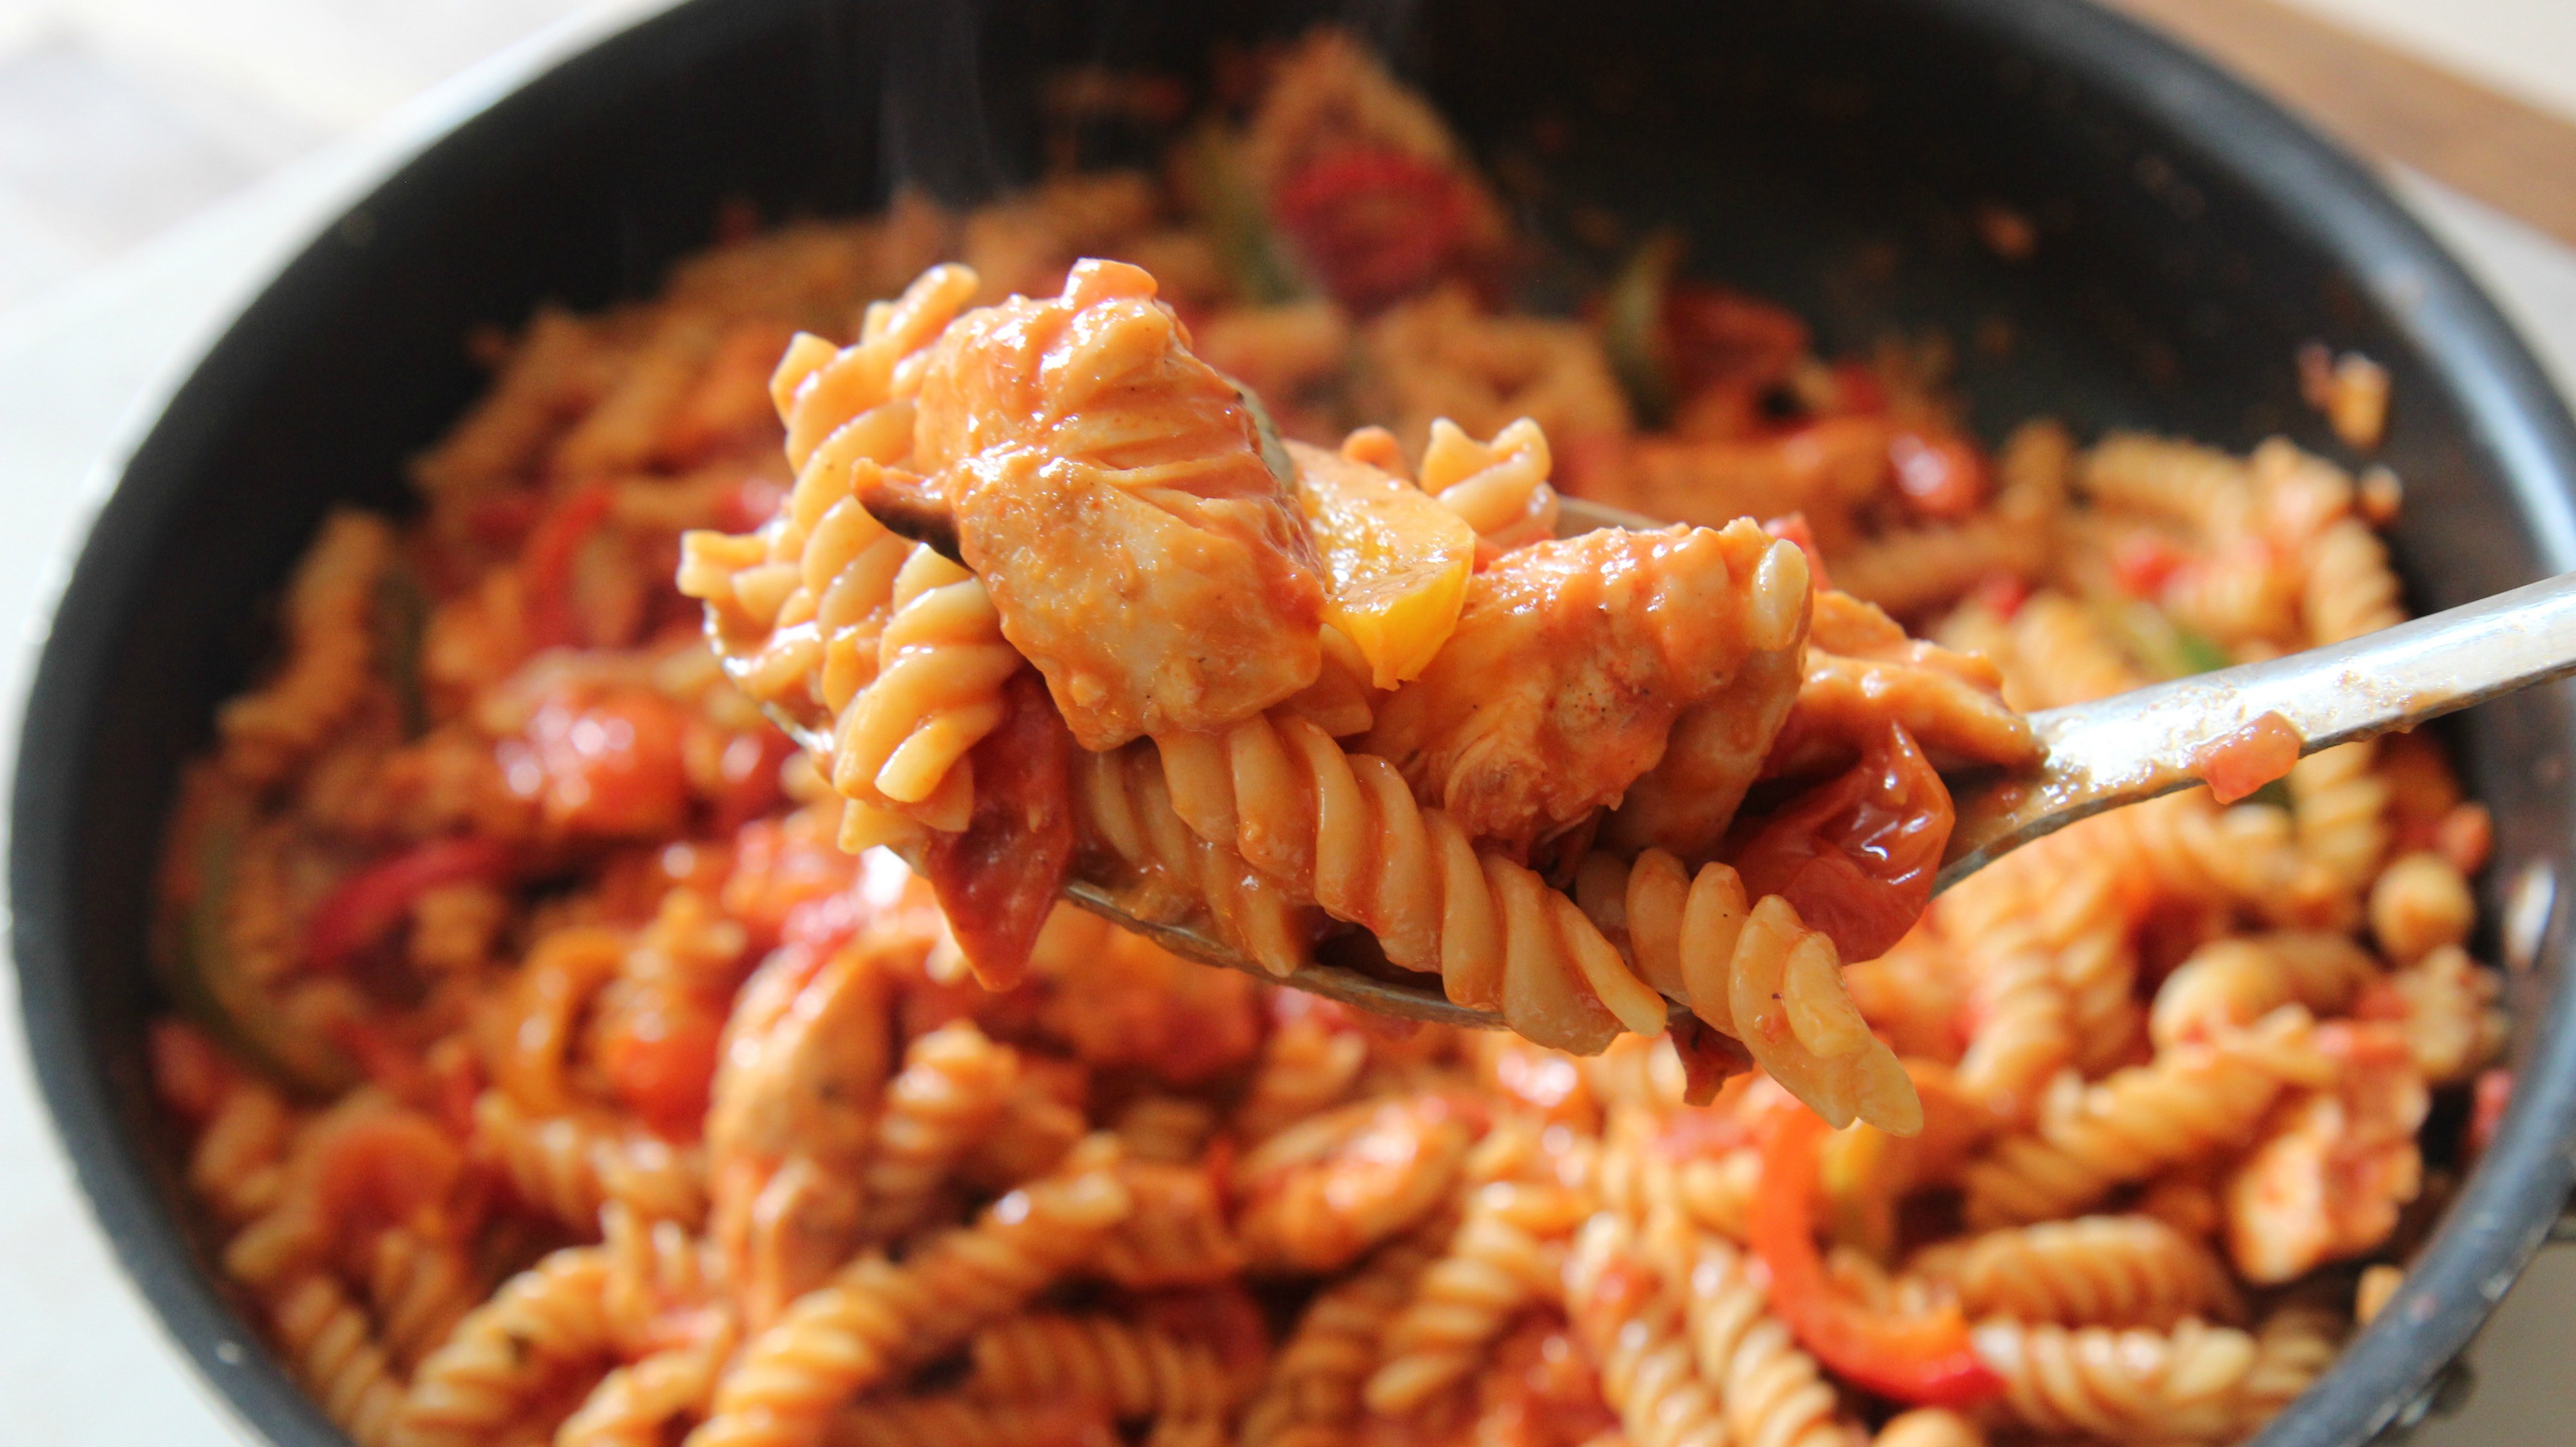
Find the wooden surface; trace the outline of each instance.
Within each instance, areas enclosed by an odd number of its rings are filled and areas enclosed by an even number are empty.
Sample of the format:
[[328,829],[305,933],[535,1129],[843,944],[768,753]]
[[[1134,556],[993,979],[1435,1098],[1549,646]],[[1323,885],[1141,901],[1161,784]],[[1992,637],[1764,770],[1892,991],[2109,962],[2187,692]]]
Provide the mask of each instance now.
[[2576,123],[2342,26],[2272,0],[2111,0],[2116,6],[2160,26],[2208,53],[2363,155],[2408,165],[2570,244],[2576,244]]

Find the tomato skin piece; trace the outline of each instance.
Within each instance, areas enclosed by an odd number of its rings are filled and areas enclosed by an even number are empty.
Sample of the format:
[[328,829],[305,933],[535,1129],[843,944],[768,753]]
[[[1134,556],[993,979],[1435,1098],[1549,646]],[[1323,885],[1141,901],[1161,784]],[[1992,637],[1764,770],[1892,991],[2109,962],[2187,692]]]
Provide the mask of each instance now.
[[1930,520],[1955,520],[1968,516],[1983,502],[1988,490],[1989,471],[1983,453],[1969,440],[1952,434],[1898,431],[1889,438],[1889,459],[1896,488],[1912,513]]
[[1827,1126],[1803,1106],[1788,1100],[1771,1108],[1762,1130],[1760,1180],[1747,1219],[1748,1244],[1770,1274],[1771,1305],[1803,1345],[1836,1374],[1867,1391],[1913,1405],[1961,1407],[1999,1396],[2005,1384],[1978,1356],[1965,1319],[1954,1305],[1905,1318],[1881,1315],[1837,1289],[1826,1273],[1811,1230],[1811,1205]]
[[720,762],[721,782],[711,797],[711,833],[728,836],[777,809],[786,800],[779,772],[798,746],[781,731],[771,726],[734,735],[725,745]]
[[596,837],[655,838],[677,833],[690,798],[683,752],[684,725],[675,707],[655,693],[628,688],[583,702],[577,694],[550,700],[537,710],[524,739],[503,741],[503,775],[513,791],[538,800],[546,823],[567,833]]
[[1874,960],[1895,944],[1923,913],[1956,816],[1946,786],[1903,726],[1890,721],[1868,744],[1854,769],[1801,795],[1760,827],[1734,860],[1751,899],[1777,893],[1787,899],[1805,922],[1831,936],[1843,961]]
[[1006,682],[1004,720],[969,753],[975,785],[974,809],[967,829],[955,834],[934,834],[925,854],[925,872],[971,969],[988,989],[1007,989],[1022,977],[1038,934],[1061,889],[1076,846],[1069,793],[1073,738],[1036,671],[1023,668]]
[[1810,329],[1796,313],[1730,289],[1688,280],[1671,283],[1660,314],[1678,394],[1686,396],[1713,385],[1757,391],[1786,382],[1810,348]]
[[1435,279],[1456,260],[1470,229],[1470,203],[1457,178],[1434,163],[1397,151],[1367,150],[1324,156],[1280,183],[1273,197],[1274,214],[1335,300],[1360,311],[1372,311]]
[[505,847],[489,839],[454,837],[434,840],[366,866],[342,881],[316,910],[306,928],[305,966],[318,973],[342,973],[358,956],[393,928],[421,895],[434,888],[467,881],[497,882],[509,873],[510,859]]
[[619,1101],[667,1139],[695,1138],[705,1117],[719,1056],[723,1019],[696,1001],[663,997],[618,1013],[597,1041],[602,1070]]
[[[754,819],[736,832],[728,871],[716,894],[724,913],[746,927],[754,955],[766,952],[784,938],[797,911],[819,901],[843,897],[852,889],[859,865],[856,859],[840,850],[827,831],[801,827],[795,815]],[[855,902],[832,907],[855,921]]]

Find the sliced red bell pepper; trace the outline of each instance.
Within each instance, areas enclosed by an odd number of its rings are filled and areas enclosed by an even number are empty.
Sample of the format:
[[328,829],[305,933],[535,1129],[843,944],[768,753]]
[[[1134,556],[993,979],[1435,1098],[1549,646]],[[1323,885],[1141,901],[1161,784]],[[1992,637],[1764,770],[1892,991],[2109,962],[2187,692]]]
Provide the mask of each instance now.
[[319,905],[307,926],[305,962],[315,972],[336,973],[345,970],[358,955],[398,923],[422,893],[439,886],[469,881],[495,882],[506,875],[510,863],[508,851],[496,841],[472,838],[436,839],[361,868],[346,879]]
[[534,525],[522,550],[522,578],[530,643],[537,649],[577,644],[580,640],[571,599],[574,563],[582,546],[606,518],[614,498],[606,483],[590,482],[563,499]]
[[1076,745],[1041,680],[1024,668],[1004,685],[1006,712],[1002,723],[970,752],[976,788],[972,817],[963,833],[933,835],[924,870],[975,976],[987,989],[1006,989],[1018,982],[1072,860],[1075,841],[1070,799],[1071,762]]
[[1795,1101],[1771,1109],[1762,1134],[1760,1182],[1747,1221],[1748,1242],[1771,1276],[1771,1305],[1809,1352],[1849,1382],[1875,1394],[1911,1404],[1956,1407],[1998,1396],[2004,1383],[1977,1355],[1967,1324],[1955,1305],[1905,1317],[1882,1315],[1840,1290],[1827,1276],[1812,1232],[1810,1212],[1826,1125]]

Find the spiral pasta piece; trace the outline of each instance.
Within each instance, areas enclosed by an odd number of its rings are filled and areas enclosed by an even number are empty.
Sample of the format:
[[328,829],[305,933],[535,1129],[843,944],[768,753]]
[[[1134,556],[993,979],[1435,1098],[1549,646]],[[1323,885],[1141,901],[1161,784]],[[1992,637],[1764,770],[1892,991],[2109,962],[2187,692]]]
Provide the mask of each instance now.
[[1265,1377],[1244,1411],[1238,1436],[1242,1447],[1280,1447],[1284,1444],[1334,1440],[1361,1415],[1363,1385],[1376,1361],[1378,1341],[1385,1324],[1410,1298],[1414,1282],[1439,1253],[1423,1232],[1382,1246],[1354,1271],[1315,1296],[1270,1361]]
[[609,1256],[608,1276],[603,1289],[603,1305],[613,1336],[628,1346],[653,1341],[667,1312],[694,1310],[722,1297],[725,1286],[722,1257],[708,1243],[672,1221],[648,1219],[619,1203],[612,1203],[601,1211],[602,1246]]
[[1936,903],[1933,915],[1940,934],[1976,967],[1972,992],[1977,1013],[1970,1054],[1990,1031],[1999,1033],[1968,1079],[2000,1106],[2007,1088],[2022,1115],[2047,1077],[2022,1050],[2042,1055],[2050,1048],[2039,1032],[2056,1006],[2038,993],[2043,986],[2025,970],[2032,953],[2045,961],[2063,1012],[2065,1056],[2091,1076],[2126,1058],[2138,1033],[2133,891],[2140,881],[2123,876],[2119,861],[2094,836],[2117,831],[2091,820],[2081,834],[2018,851],[1953,888]]
[[1749,1257],[1729,1243],[1701,1237],[1687,1256],[1685,1317],[1699,1376],[1721,1402],[1731,1441],[1742,1447],[1851,1447],[1857,1433],[1843,1418],[1838,1400],[1814,1358],[1798,1345],[1786,1324],[1770,1312],[1766,1290],[1751,1272]]
[[2060,847],[2068,852],[2087,847],[2133,891],[2141,889],[2184,903],[2229,906],[2281,924],[2339,923],[2349,915],[2349,897],[2308,866],[2291,835],[2292,821],[2279,809],[2253,803],[2221,810],[2205,790],[2195,789],[2113,811],[2074,827],[2086,830]]
[[2025,1120],[2036,1107],[2039,1090],[2075,1056],[2076,1038],[2069,992],[2055,962],[2027,927],[2005,926],[1967,944],[1960,951],[1972,975],[1968,1006],[1972,1023],[1968,1047],[1958,1066],[1958,1083],[2004,1120]]
[[1552,461],[1547,439],[1534,420],[1522,416],[1481,444],[1446,417],[1432,420],[1419,469],[1419,485],[1467,522],[1487,548],[1500,551],[1553,536],[1558,514],[1557,495],[1549,483]]
[[2166,1333],[2141,1328],[2077,1327],[1996,1319],[1979,1324],[1973,1334],[1979,1356],[2006,1383],[2000,1406],[2006,1418],[2033,1431],[2081,1434],[2117,1443],[2216,1443],[2233,1441],[2263,1420],[2285,1400],[2276,1394],[2297,1368],[2267,1363],[2263,1345],[2246,1332],[2186,1318]]
[[460,1245],[454,1241],[403,1225],[381,1232],[371,1249],[367,1280],[367,1299],[387,1353],[399,1367],[408,1372],[441,1343],[488,1290]]
[[[870,304],[857,342],[843,349],[801,333],[780,363],[771,384],[796,480],[778,514],[751,535],[685,534],[678,587],[708,606],[711,637],[732,678],[747,693],[843,740],[831,772],[838,788],[857,802],[958,829],[971,806],[971,783],[952,766],[999,720],[998,684],[1018,665],[994,626],[989,599],[956,567],[889,531],[865,509],[859,495],[911,454],[924,350],[974,296],[977,278],[965,267],[943,264],[923,273],[897,301]],[[872,686],[894,669],[899,697],[868,705]]]
[[1444,1094],[1426,1092],[1365,1101],[1315,1117],[1276,1135],[1236,1163],[1231,1174],[1239,1231],[1252,1262],[1305,1271],[1337,1270],[1379,1243],[1426,1220],[1449,1200],[1476,1133],[1468,1111]]
[[216,718],[223,769],[249,785],[276,783],[320,748],[358,703],[369,682],[375,648],[371,623],[379,581],[394,556],[394,532],[380,517],[343,509],[329,515],[289,584],[283,607],[285,662],[263,686],[224,703]]
[[2390,566],[2386,545],[2358,518],[2344,518],[2329,525],[2310,542],[2307,554],[2307,574],[2300,604],[2311,646],[2341,642],[2392,626],[2404,619],[2399,581]]
[[2091,1087],[2064,1076],[2043,1103],[2034,1130],[2005,1137],[1963,1170],[1967,1217],[1972,1225],[1993,1226],[2036,1221],[2077,1211],[2122,1182],[2136,1181],[2222,1145],[2243,1144],[2286,1084],[2322,1084],[2333,1070],[2315,1048],[2311,1018],[2303,1008],[2287,1005],[2248,1028],[2164,1051],[2150,1064],[2123,1069]]
[[274,1207],[285,1182],[282,1166],[295,1116],[281,1091],[263,1081],[244,1077],[228,1083],[190,1153],[187,1168],[188,1185],[211,1202],[220,1218],[235,1225],[257,1218]]
[[2240,1319],[2244,1305],[2223,1264],[2205,1243],[2149,1216],[2098,1215],[1997,1230],[1925,1248],[1907,1263],[1908,1274],[1948,1287],[1970,1317],[2001,1316],[2073,1326],[2170,1328],[2185,1317]]
[[784,706],[814,722],[830,718],[873,676],[894,574],[914,545],[886,531],[856,499],[857,487],[874,469],[901,461],[910,454],[921,352],[972,297],[977,279],[964,267],[940,266],[923,273],[898,301],[870,305],[857,342],[840,350],[818,337],[799,335],[771,378],[772,396],[787,430],[786,453],[797,479],[778,514],[752,534],[686,533],[678,589],[709,605],[711,634],[736,681],[758,701]]
[[729,1318],[696,1340],[655,1351],[607,1373],[556,1432],[554,1447],[664,1447],[671,1423],[703,1412],[737,1337]]
[[364,1313],[329,1276],[315,1272],[294,1280],[268,1304],[269,1318],[296,1377],[317,1400],[328,1417],[362,1447],[389,1447],[404,1440],[397,1418],[404,1405],[403,1388]]
[[2319,751],[2294,763],[2286,781],[2292,801],[2299,846],[2308,859],[2343,888],[2358,890],[2375,874],[2390,845],[2386,818],[2391,792],[2389,784],[2375,772],[2376,741],[2361,741]]
[[925,546],[915,548],[895,577],[889,600],[892,612],[880,640],[880,665],[873,680],[843,713],[835,732],[834,785],[845,796],[865,802],[889,800],[938,830],[962,830],[972,807],[972,774],[965,756],[1004,716],[1001,686],[1023,662],[1000,632],[999,617],[980,579]]
[[1380,1339],[1385,1359],[1368,1378],[1362,1394],[1369,1409],[1384,1415],[1404,1415],[1475,1370],[1487,1349],[1523,1307],[1562,1293],[1563,1241],[1587,1214],[1589,1205],[1564,1188],[1494,1181],[1471,1195],[1460,1225],[1441,1256],[1416,1283],[1412,1297],[1388,1323]]
[[1631,1229],[1614,1215],[1596,1215],[1578,1234],[1566,1268],[1567,1312],[1599,1364],[1602,1395],[1619,1414],[1628,1439],[1636,1447],[1725,1447],[1730,1438],[1724,1414],[1710,1386],[1696,1368],[1680,1305],[1665,1291],[1637,1245]]
[[2465,944],[2475,923],[2476,905],[2465,875],[2456,863],[2433,852],[2412,852],[2390,863],[2370,888],[2368,915],[2372,932],[2382,951],[2397,965],[2410,965],[2441,949]]
[[494,1298],[462,1320],[447,1343],[425,1360],[415,1374],[388,1439],[393,1447],[477,1447],[515,1418],[562,1373],[603,1362],[612,1345],[603,1300],[609,1269],[608,1253],[598,1248],[572,1248],[557,1252],[504,1285]]
[[1089,1128],[1083,1113],[1056,1097],[1042,1080],[1024,1071],[991,1126],[957,1162],[957,1175],[964,1184],[979,1190],[1003,1190],[1026,1183],[1052,1171],[1085,1137]]
[[2502,984],[2495,973],[2477,964],[2455,944],[2435,948],[2414,964],[2393,972],[2386,981],[2405,1012],[2400,1027],[2415,1067],[2430,1084],[2456,1083],[2488,1063],[2501,1048],[2508,1033],[2508,1020],[2497,1004]]
[[533,1117],[502,1091],[488,1089],[475,1099],[473,1143],[478,1154],[495,1163],[520,1198],[551,1213],[564,1224],[584,1231],[595,1225],[603,1202],[618,1201],[649,1217],[695,1223],[707,1214],[707,1186],[702,1153],[671,1145],[650,1134],[580,1114]]
[[2257,657],[2300,642],[2298,613],[2301,578],[2266,538],[2228,540],[2178,567],[2156,595],[2161,608],[2177,625],[2196,631],[2240,657],[2252,650]]
[[1724,863],[1709,863],[1692,876],[1667,852],[1649,849],[1624,869],[1607,856],[1593,855],[1577,878],[1577,893],[1589,918],[1625,945],[1627,957],[1660,995],[1683,1001],[1706,1024],[1737,1039],[1768,1074],[1837,1128],[1859,1118],[1903,1136],[1921,1129],[1922,1112],[1913,1084],[1892,1050],[1871,1032],[1841,981],[1841,961],[1830,937],[1807,927],[1787,900],[1773,895],[1748,904],[1740,875]]
[[1229,1216],[1225,1187],[1218,1173],[1207,1164],[1128,1159],[1120,1165],[1119,1176],[1135,1204],[1129,1216],[1103,1242],[1094,1266],[1101,1277],[1128,1288],[1149,1289],[1211,1285],[1231,1278],[1243,1269],[1248,1255]]
[[1228,1410],[1234,1387],[1209,1346],[1178,1339],[1161,1330],[1108,1317],[1031,1313],[986,1329],[975,1336],[970,1351],[971,1369],[963,1390],[971,1397],[997,1401],[1032,1402],[1068,1399],[1100,1403],[1112,1416],[1129,1421],[1152,1418],[1214,1419]]
[[2150,1039],[2161,1048],[2248,1026],[2284,1004],[2297,1004],[2318,1015],[2341,1012],[2378,972],[2377,962],[2346,935],[2323,931],[2281,931],[2213,940],[2180,962],[2159,986],[2149,1016]]
[[2272,1310],[2256,1329],[2257,1360],[2245,1383],[2247,1418],[2254,1423],[2266,1421],[2299,1396],[2331,1368],[2348,1332],[2349,1322],[2339,1313],[2294,1299]]
[[862,1239],[884,1239],[901,1235],[923,1220],[949,1170],[998,1119],[1018,1079],[1018,1058],[1011,1048],[993,1043],[971,1022],[957,1021],[916,1039],[907,1050],[904,1067],[888,1088],[886,1106],[878,1124],[876,1149],[862,1177],[868,1202]]
[[1103,1149],[1082,1151],[1054,1176],[1000,1198],[972,1226],[945,1231],[899,1265],[868,1255],[842,1270],[831,1283],[800,1298],[780,1320],[752,1339],[720,1385],[710,1415],[687,1439],[691,1447],[807,1447],[824,1441],[832,1411],[861,1391],[963,1342],[979,1327],[1007,1315],[1090,1255],[1130,1206],[1113,1170],[1114,1143]]
[[2079,489],[2099,506],[2161,518],[2188,527],[2209,540],[2242,537],[2254,531],[2257,503],[2251,473],[2244,460],[2206,446],[2133,432],[2115,432],[2104,437],[2083,455],[2077,474]]
[[1371,755],[1350,755],[1318,726],[1294,715],[1264,715],[1220,735],[1158,740],[1165,792],[1140,804],[1168,803],[1196,838],[1376,935],[1390,962],[1439,975],[1451,1000],[1499,1008],[1512,1028],[1531,1039],[1588,1055],[1603,1047],[1623,1027],[1653,1034],[1663,1029],[1665,1002],[1639,980],[1580,910],[1525,867],[1475,848],[1444,810],[1420,806],[1394,766]]
[[866,1400],[835,1416],[825,1440],[833,1447],[1058,1447],[1108,1438],[1114,1428],[1095,1404],[1079,1402],[987,1402],[955,1394]]
[[1282,1022],[1266,1039],[1251,1082],[1231,1118],[1231,1128],[1247,1144],[1257,1143],[1298,1121],[1342,1101],[1357,1083],[1369,1057],[1366,1038],[1354,1031],[1333,1029],[1311,1013]]
[[1173,807],[1162,768],[1150,743],[1104,753],[1084,753],[1075,759],[1074,797],[1083,837],[1113,858],[1130,873],[1133,885],[1121,903],[1140,919],[1173,923],[1208,922],[1221,937],[1276,975],[1289,975],[1309,961],[1313,931],[1312,912],[1291,889],[1246,862],[1239,854],[1192,831]]

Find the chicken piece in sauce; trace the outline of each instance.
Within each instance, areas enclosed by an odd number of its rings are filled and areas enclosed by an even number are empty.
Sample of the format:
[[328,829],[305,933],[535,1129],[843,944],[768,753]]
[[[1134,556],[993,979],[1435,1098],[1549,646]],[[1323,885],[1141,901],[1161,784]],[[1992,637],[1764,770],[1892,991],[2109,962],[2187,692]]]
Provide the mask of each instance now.
[[1037,666],[1078,742],[1099,752],[1143,735],[1224,729],[1297,692],[1317,678],[1323,595],[1318,566],[1293,497],[1265,460],[1257,417],[1234,385],[1188,350],[1186,333],[1144,270],[1117,262],[1082,261],[1055,299],[1017,298],[956,320],[928,358],[918,404],[914,459],[954,518],[957,547],[992,595],[1005,637]]
[[[1806,629],[1809,590],[1802,557],[1746,520],[1725,529],[1607,530],[1513,550],[1473,578],[1455,632],[1425,672],[1386,700],[1358,749],[1396,762],[1421,798],[1449,810],[1473,838],[1522,852],[1612,804],[1660,761],[1676,718],[1741,686],[1795,693],[1796,669],[1747,669],[1757,655],[1796,649]],[[1755,710],[1776,718],[1784,707]]]

